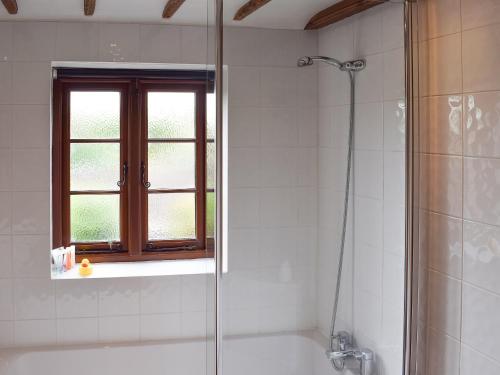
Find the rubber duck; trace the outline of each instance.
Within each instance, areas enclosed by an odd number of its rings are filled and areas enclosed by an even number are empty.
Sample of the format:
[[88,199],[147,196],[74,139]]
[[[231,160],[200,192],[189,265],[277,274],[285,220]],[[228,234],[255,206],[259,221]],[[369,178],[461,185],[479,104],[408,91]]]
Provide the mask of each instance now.
[[79,269],[79,274],[82,276],[88,276],[92,274],[93,268],[92,270],[92,265],[88,259],[83,259],[81,262]]

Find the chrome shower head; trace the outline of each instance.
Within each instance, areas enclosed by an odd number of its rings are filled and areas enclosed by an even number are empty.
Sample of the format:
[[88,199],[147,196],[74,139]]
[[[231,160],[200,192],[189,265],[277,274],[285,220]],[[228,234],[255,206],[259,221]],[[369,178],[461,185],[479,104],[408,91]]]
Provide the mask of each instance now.
[[313,65],[313,60],[311,57],[305,56],[300,58],[299,58],[297,62],[297,66],[300,67],[308,66]]
[[304,56],[299,58],[297,62],[297,66],[300,67],[310,66],[314,64],[315,61],[319,61],[335,67],[343,71],[359,71],[364,69],[366,64],[365,60],[358,60],[348,61],[343,63],[335,59],[330,57],[320,56]]

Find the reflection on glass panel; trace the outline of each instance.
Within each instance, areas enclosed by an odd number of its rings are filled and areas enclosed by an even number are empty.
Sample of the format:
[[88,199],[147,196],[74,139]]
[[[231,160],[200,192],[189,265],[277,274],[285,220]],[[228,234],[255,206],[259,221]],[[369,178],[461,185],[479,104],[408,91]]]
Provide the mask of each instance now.
[[215,218],[215,193],[211,192],[208,192],[206,198],[206,236],[209,238],[214,238]]
[[118,241],[120,237],[119,222],[119,194],[114,195],[72,195],[70,203],[71,207],[71,242],[83,242]]
[[72,139],[101,139],[120,138],[120,92],[82,92],[74,91],[70,93],[70,135]]
[[215,94],[213,93],[207,93],[206,111],[207,121],[207,138],[210,139],[215,139],[216,117],[216,109]]
[[118,190],[116,182],[120,180],[120,145],[112,143],[102,143],[76,144],[71,144],[70,161],[70,183],[72,191],[81,190]]
[[207,143],[207,159],[206,163],[207,173],[207,188],[209,189],[213,189],[215,185],[215,168],[216,154],[216,150],[215,143]]
[[149,194],[148,209],[148,218],[149,240],[165,240],[188,239],[192,239],[196,238],[195,220],[196,215],[195,210],[195,193],[179,193],[177,194]]
[[195,93],[168,92],[148,92],[148,138],[195,138]]
[[148,147],[148,155],[149,171],[148,176],[152,189],[157,189],[161,188],[170,189],[195,188],[195,143],[150,143]]

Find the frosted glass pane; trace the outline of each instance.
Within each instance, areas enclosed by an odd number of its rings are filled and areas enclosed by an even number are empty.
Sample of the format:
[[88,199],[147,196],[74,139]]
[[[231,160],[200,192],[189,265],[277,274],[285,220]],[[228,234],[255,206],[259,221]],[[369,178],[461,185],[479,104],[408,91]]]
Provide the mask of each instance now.
[[207,193],[206,200],[206,235],[207,237],[212,238],[214,237],[215,223],[215,193]]
[[70,93],[70,134],[72,139],[99,139],[120,138],[120,92],[79,92],[75,91]]
[[148,138],[195,138],[195,93],[166,92],[148,92]]
[[70,203],[71,207],[71,238],[72,242],[99,242],[118,241],[120,237],[119,222],[119,194],[114,195],[72,195]]
[[195,147],[194,143],[173,143],[149,143],[148,159],[149,167],[148,177],[152,189],[159,188],[177,189],[186,188],[195,188]]
[[216,101],[215,94],[211,93],[213,94],[207,94],[206,112],[207,116],[207,138],[210,139],[215,139],[216,116]]
[[116,182],[120,180],[120,145],[112,143],[103,143],[99,144],[93,143],[88,144],[71,144],[70,161],[70,180],[71,190],[119,190]]
[[214,143],[207,143],[207,166],[206,164],[207,172],[207,188],[212,189],[214,188],[215,184],[215,174],[216,148]]
[[196,215],[195,210],[195,193],[179,193],[177,194],[149,194],[148,209],[149,213],[148,224],[150,240],[164,240],[187,239],[192,239],[196,238],[195,220]]

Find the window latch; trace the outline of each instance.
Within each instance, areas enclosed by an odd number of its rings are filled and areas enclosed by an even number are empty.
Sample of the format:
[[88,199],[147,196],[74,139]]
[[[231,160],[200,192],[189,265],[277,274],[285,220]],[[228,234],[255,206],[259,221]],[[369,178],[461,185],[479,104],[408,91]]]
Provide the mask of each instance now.
[[127,179],[128,167],[127,163],[124,163],[122,169],[123,172],[122,179],[123,180],[117,181],[117,186],[122,187],[124,187],[126,184]]
[[150,182],[146,180],[145,171],[145,164],[143,161],[141,164],[141,176],[142,184],[145,188],[149,188],[151,187],[151,183]]

